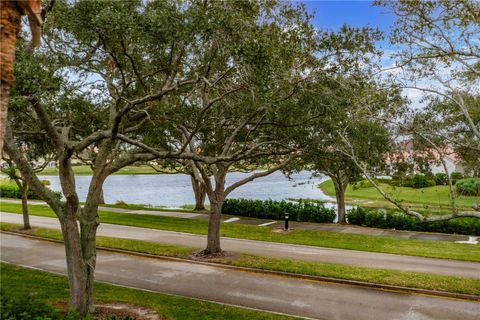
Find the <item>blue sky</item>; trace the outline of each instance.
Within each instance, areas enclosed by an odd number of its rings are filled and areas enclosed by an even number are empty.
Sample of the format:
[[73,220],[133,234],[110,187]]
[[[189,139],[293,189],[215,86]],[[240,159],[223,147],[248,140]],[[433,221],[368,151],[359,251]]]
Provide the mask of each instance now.
[[386,8],[380,7],[372,6],[372,1],[322,1],[309,0],[305,1],[298,1],[305,4],[308,11],[312,13],[315,12],[315,16],[312,22],[316,27],[323,29],[337,30],[344,24],[346,24],[357,27],[367,26],[380,28],[383,32],[388,32],[394,20],[394,15],[387,13]]

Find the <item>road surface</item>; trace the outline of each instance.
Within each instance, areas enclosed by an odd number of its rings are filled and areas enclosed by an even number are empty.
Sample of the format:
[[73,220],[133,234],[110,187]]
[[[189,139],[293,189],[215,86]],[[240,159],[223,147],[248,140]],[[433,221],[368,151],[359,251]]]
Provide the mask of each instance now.
[[[145,289],[262,310],[318,319],[354,319],[358,320],[379,319],[462,320],[477,319],[480,314],[480,303],[475,302],[379,290],[375,289],[327,283],[233,270],[187,262],[176,262],[109,252],[98,250],[96,280],[137,288]],[[0,259],[4,262],[41,269],[47,271],[65,274],[64,246],[61,244],[9,235],[0,234],[1,246]]]
[[[342,264],[366,267],[418,272],[424,272],[445,275],[451,275],[474,278],[480,278],[480,263],[451,260],[369,252],[298,245],[229,238],[221,238],[222,248],[228,251],[278,258],[282,258],[329,263]],[[100,224],[97,235],[111,237],[138,240],[191,247],[200,249],[206,246],[206,236],[202,235],[127,226],[108,224]],[[54,229],[61,229],[57,218],[31,216],[30,221],[32,226]],[[0,221],[5,222],[22,224],[22,215],[0,212]]]

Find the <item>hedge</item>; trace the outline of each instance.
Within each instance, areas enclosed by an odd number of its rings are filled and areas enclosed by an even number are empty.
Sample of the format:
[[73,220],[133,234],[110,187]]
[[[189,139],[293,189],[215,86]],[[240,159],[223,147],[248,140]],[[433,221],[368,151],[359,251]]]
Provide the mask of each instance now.
[[480,235],[480,219],[472,218],[458,218],[446,221],[426,222],[422,222],[415,218],[404,214],[398,211],[382,209],[368,209],[360,207],[356,207],[347,211],[347,220],[349,224],[386,229],[433,232],[455,234],[476,235]]
[[322,203],[302,202],[295,203],[284,201],[278,201],[268,200],[264,201],[260,200],[240,199],[226,199],[222,208],[222,213],[241,216],[264,219],[283,220],[287,212],[289,215],[289,220],[303,222],[333,222],[336,216],[336,213],[334,209],[326,208]]
[[[0,197],[11,198],[16,198],[21,199],[21,194],[18,187],[14,185],[0,185]],[[27,192],[27,197],[28,199],[37,200],[42,200],[42,198],[29,189]],[[60,199],[62,198],[62,194],[59,192],[54,192],[56,196]]]
[[457,181],[456,185],[456,190],[459,194],[467,196],[480,196],[480,178],[465,178],[467,179],[462,179]]

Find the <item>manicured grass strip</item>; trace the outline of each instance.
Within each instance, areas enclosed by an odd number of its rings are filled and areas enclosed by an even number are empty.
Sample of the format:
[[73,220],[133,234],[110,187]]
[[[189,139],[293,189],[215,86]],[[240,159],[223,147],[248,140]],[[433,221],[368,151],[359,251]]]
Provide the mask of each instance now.
[[[452,292],[465,294],[480,295],[480,279],[465,278],[452,276],[434,275],[425,273],[407,272],[333,264],[301,261],[289,259],[280,259],[242,254],[237,257],[213,258],[208,261],[237,266],[310,275],[368,282],[373,283]],[[196,249],[186,247],[160,244],[151,242],[103,237],[97,237],[97,246],[107,247],[164,256],[188,258]],[[36,228],[25,233],[47,238],[61,240],[62,236],[60,231],[40,228]],[[19,225],[0,223],[1,230],[18,231]]]
[[[276,242],[355,250],[440,258],[480,262],[480,246],[476,245],[459,244],[445,241],[422,240],[338,233],[329,231],[299,230],[294,230],[288,233],[277,233],[271,228],[237,224],[222,224],[221,235],[227,237]],[[203,220],[168,217],[100,211],[99,214],[101,223],[106,223],[140,227],[206,235],[208,230],[208,220]],[[46,206],[29,206],[31,214],[42,216],[54,217],[53,212]],[[21,213],[21,204],[1,203],[1,210],[6,212]]]
[[[408,204],[414,204],[416,209],[427,209],[443,211],[450,209],[449,190],[448,186],[436,186],[418,189],[406,187],[394,187],[380,182],[380,187],[388,193]],[[346,199],[349,200],[363,199],[372,200],[365,203],[367,206],[370,201],[370,206],[381,207],[390,207],[394,206],[390,202],[386,201],[374,187],[362,188],[354,190],[350,184],[346,191]],[[457,206],[462,209],[471,209],[472,205],[479,203],[478,197],[470,196],[458,196],[457,201]],[[331,196],[335,196],[335,192],[332,180],[328,180],[321,183],[319,187],[322,191]],[[358,203],[356,204],[364,205],[364,203]]]
[[[267,320],[274,319],[295,319],[291,317],[233,307],[202,301],[133,289],[100,283],[95,283],[95,303],[127,303],[145,307],[156,311],[164,319],[239,319],[250,320],[263,319]],[[51,303],[68,302],[68,285],[66,277],[54,275],[49,273],[1,263],[1,278],[2,290],[6,293],[11,292],[17,295],[24,295],[31,294],[37,299]]]

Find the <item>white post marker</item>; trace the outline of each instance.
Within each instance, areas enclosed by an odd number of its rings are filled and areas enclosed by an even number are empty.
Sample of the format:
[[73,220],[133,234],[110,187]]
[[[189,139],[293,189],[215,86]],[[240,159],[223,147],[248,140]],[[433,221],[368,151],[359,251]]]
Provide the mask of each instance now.
[[260,227],[271,225],[276,223],[279,221],[272,221],[274,222],[269,222],[257,225],[260,226],[262,226]]
[[467,241],[456,241],[456,243],[471,244],[477,244],[479,243],[477,239],[477,237],[471,236],[469,236],[469,240]]

